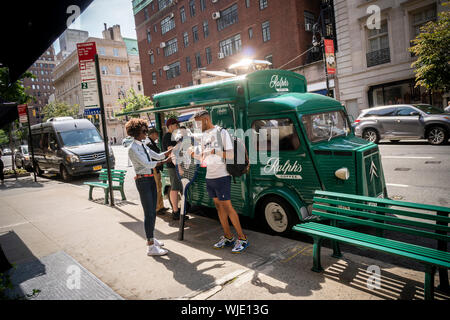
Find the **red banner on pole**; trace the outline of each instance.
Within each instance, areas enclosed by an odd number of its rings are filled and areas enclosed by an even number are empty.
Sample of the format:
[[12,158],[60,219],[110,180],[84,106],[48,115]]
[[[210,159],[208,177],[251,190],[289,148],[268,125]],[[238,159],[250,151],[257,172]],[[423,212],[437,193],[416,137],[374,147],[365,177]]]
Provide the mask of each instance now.
[[18,110],[19,118],[19,122],[22,123],[26,123],[28,122],[27,111],[27,104],[22,104],[17,106]]
[[336,63],[334,49],[334,44],[333,40],[329,39],[324,39],[325,54],[327,70],[328,74],[335,74],[336,72]]

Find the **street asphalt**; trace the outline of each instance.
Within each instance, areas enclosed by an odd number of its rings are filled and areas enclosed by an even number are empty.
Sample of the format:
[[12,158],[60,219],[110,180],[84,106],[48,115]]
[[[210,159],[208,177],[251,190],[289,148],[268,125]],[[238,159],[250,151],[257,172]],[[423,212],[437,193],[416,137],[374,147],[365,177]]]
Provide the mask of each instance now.
[[[94,201],[88,201],[88,187],[83,185],[83,181],[96,180],[94,176],[77,178],[70,183],[63,183],[59,177],[46,175],[34,183],[32,177],[7,180],[5,185],[0,187],[0,243],[8,259],[19,266],[35,261],[41,261],[40,265],[46,265],[56,255],[67,255],[99,280],[121,297],[127,299],[251,299],[347,299],[351,300],[392,299],[423,299],[423,267],[410,261],[351,247],[342,246],[344,257],[340,259],[331,258],[329,245],[325,244],[322,254],[322,262],[325,272],[320,274],[312,272],[312,251],[311,238],[297,234],[281,237],[266,234],[250,220],[241,220],[251,245],[243,254],[235,255],[227,250],[213,250],[212,245],[221,233],[216,214],[211,210],[192,215],[187,223],[184,241],[177,241],[178,224],[171,219],[169,214],[156,217],[156,237],[164,242],[169,254],[163,257],[149,257],[145,255],[145,243],[143,231],[143,213],[133,179],[134,171],[128,164],[126,150],[121,146],[113,146],[117,168],[128,170],[125,185],[126,201],[120,201],[120,195],[116,194],[116,209],[103,205],[103,190],[94,190]],[[448,206],[450,191],[450,145],[432,147],[423,141],[393,143],[380,142],[380,147],[389,196],[395,199]],[[370,275],[367,271],[369,266],[377,266],[381,270],[380,287],[375,288],[368,286]],[[98,287],[80,285],[83,293],[72,296],[87,299],[101,297]],[[435,298],[449,300],[449,296],[437,291]],[[54,295],[42,292],[43,299]],[[47,285],[44,290],[52,290]],[[43,281],[31,281],[38,284]],[[30,287],[23,286],[22,291]]]

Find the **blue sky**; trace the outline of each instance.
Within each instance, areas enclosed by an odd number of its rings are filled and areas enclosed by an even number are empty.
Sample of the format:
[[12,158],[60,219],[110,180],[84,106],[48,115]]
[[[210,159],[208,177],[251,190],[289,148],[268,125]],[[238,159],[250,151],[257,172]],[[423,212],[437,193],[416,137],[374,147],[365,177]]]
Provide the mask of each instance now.
[[[131,0],[94,0],[91,4],[71,26],[70,24],[70,28],[84,30],[88,31],[90,36],[101,38],[105,22],[109,28],[115,24],[120,24],[122,36],[136,39],[135,26]],[[54,44],[55,48],[55,53],[59,53],[59,43],[57,39]]]

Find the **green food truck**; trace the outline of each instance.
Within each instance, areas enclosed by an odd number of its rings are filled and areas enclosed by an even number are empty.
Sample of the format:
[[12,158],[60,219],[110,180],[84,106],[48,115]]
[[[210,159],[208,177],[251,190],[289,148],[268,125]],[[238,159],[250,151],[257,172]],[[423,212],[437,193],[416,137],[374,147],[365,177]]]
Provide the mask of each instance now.
[[[161,135],[159,141],[167,130],[164,125],[167,114],[186,109],[202,108],[209,111],[213,123],[227,129],[231,134],[240,132],[248,152],[251,165],[248,173],[233,180],[231,188],[232,203],[236,211],[241,215],[259,219],[275,234],[283,234],[288,232],[294,224],[311,219],[311,207],[314,191],[323,190],[378,197],[388,197],[378,145],[359,138],[354,135],[345,108],[336,100],[326,96],[306,92],[306,81],[304,76],[290,71],[268,69],[215,82],[162,92],[154,96],[154,108],[136,111],[140,113],[154,113],[156,126]],[[200,168],[197,177],[188,192],[188,204],[215,207],[208,195],[205,185],[206,168]],[[277,130],[278,137],[277,150],[272,150],[271,132]],[[163,188],[170,188],[168,176],[163,173]]]

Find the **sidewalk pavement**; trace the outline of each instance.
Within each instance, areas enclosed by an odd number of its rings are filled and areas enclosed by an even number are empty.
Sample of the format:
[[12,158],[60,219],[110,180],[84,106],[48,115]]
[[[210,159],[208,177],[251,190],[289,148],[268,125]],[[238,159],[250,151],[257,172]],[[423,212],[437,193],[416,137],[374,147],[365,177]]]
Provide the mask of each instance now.
[[[147,257],[143,223],[143,211],[136,194],[127,194],[128,201],[121,201],[119,193],[115,196],[116,208],[103,205],[103,191],[94,189],[94,201],[88,201],[88,187],[79,183],[63,183],[56,179],[39,178],[36,184],[31,177],[7,181],[5,186],[0,186],[0,243],[9,261],[18,265],[48,257],[62,252],[70,257],[125,299],[297,299],[423,299],[423,271],[402,268],[385,262],[344,252],[343,259],[332,259],[330,249],[322,248],[322,262],[325,272],[320,274],[312,272],[312,244],[247,230],[250,245],[244,253],[232,254],[230,249],[215,250],[211,247],[221,234],[221,229],[218,221],[202,216],[194,215],[186,222],[185,241],[177,241],[178,222],[172,222],[170,215],[156,216],[156,238],[164,241],[169,252],[167,256],[157,257]],[[373,264],[381,269],[380,288],[370,289],[367,283],[371,275],[365,270]],[[449,298],[436,291],[436,300]],[[82,282],[79,290],[86,290]],[[85,294],[79,296],[90,297]]]

